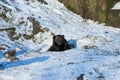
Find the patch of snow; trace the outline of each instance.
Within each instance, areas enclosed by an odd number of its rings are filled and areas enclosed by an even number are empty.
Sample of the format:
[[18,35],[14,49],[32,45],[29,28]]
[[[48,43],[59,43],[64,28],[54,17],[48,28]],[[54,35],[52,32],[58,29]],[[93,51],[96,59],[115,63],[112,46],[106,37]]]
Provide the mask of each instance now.
[[112,9],[118,9],[119,11],[120,7],[120,2],[119,2],[117,3],[116,3]]

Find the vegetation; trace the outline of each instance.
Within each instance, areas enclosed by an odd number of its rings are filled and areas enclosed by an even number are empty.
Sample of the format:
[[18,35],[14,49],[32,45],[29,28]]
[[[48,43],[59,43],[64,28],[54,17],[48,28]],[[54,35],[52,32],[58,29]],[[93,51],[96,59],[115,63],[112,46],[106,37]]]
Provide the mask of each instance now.
[[84,18],[87,19],[91,19],[97,21],[99,21],[101,23],[106,23],[106,25],[117,27],[120,27],[120,25],[119,20],[120,22],[119,14],[120,10],[111,10],[112,7],[118,2],[120,1],[118,0],[103,0],[105,1],[101,0],[73,0],[75,1],[71,0],[58,0],[63,3],[64,3],[67,8],[72,11],[80,15]]

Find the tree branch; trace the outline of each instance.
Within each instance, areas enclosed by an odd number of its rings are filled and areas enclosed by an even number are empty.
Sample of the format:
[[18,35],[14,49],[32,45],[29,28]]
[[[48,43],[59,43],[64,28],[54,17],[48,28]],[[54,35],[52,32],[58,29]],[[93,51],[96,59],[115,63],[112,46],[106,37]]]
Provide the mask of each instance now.
[[11,30],[15,30],[15,28],[13,27],[9,28],[0,29],[0,31],[6,31]]

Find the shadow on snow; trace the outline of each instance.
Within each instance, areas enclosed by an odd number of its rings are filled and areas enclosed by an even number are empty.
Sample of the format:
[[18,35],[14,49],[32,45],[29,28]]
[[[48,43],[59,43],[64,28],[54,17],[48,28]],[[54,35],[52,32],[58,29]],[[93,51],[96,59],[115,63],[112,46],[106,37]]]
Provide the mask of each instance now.
[[38,57],[26,60],[20,60],[12,62],[2,62],[0,65],[0,69],[3,70],[1,69],[6,69],[20,66],[25,65],[27,65],[38,62],[43,62],[49,59],[49,56],[45,56],[41,57]]
[[76,48],[76,40],[72,39],[70,39],[69,41],[68,39],[68,44],[69,44],[71,48]]

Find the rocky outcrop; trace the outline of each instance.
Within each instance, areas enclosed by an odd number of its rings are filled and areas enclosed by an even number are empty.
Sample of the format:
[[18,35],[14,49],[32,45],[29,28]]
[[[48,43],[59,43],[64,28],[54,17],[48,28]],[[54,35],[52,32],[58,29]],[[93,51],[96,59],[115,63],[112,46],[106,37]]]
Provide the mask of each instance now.
[[110,10],[106,12],[106,23],[105,21],[106,24],[112,26],[110,25],[117,27],[119,27],[120,29],[120,10]]
[[101,23],[106,23],[106,25],[117,27],[119,27],[120,29],[120,18],[119,13],[120,15],[120,10],[111,10],[112,7],[118,2],[120,1],[118,0],[58,0],[63,3],[64,3],[65,6],[70,10],[80,15],[84,18],[87,19],[91,19],[97,21],[99,21]]

